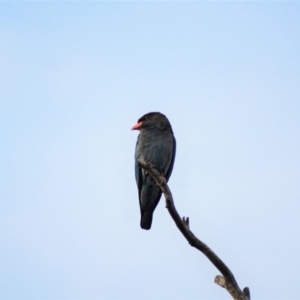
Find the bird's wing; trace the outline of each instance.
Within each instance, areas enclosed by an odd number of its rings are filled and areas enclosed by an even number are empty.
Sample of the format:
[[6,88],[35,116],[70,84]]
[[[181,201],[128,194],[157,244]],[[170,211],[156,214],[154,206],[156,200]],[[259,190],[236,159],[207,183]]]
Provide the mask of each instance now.
[[175,159],[176,153],[176,140],[174,136],[173,137],[173,142],[172,155],[169,167],[166,173],[166,179],[168,180],[170,177],[172,172]]
[[138,189],[139,194],[140,196],[140,192],[142,185],[142,171],[140,167],[138,165],[138,152],[137,150],[139,142],[139,137],[141,136],[138,136],[136,144],[135,155],[135,176]]

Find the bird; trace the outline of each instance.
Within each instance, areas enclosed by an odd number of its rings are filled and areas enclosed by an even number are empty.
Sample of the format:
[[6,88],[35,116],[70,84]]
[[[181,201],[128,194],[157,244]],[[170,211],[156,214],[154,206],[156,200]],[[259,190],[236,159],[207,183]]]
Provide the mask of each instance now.
[[141,217],[140,225],[142,229],[149,230],[152,224],[153,214],[156,207],[160,200],[162,192],[160,188],[152,177],[143,169],[139,167],[138,160],[141,159],[152,164],[157,171],[165,177],[166,181],[168,181],[172,172],[175,159],[176,149],[176,140],[174,136],[171,124],[165,115],[159,112],[149,112],[138,119],[137,123],[131,129],[140,131],[137,139],[135,151],[135,177],[138,190],[139,201]]

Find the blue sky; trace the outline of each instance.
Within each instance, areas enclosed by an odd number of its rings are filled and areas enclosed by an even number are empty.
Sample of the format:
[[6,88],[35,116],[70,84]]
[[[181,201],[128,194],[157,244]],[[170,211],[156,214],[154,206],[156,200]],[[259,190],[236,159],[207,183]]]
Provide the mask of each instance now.
[[220,256],[233,272],[241,287],[249,286],[254,299],[297,299],[299,282],[300,178],[300,70],[300,2],[150,2],[0,2],[0,209],[0,299],[229,299],[229,295],[212,282],[217,271],[202,254],[191,248],[180,234],[167,212],[163,198],[156,210],[150,232],[140,230],[138,198],[134,175],[133,158],[137,133],[129,130],[143,114],[152,111],[160,111],[167,115],[172,124],[177,141],[177,154],[170,185],[179,214],[190,217],[192,231]]

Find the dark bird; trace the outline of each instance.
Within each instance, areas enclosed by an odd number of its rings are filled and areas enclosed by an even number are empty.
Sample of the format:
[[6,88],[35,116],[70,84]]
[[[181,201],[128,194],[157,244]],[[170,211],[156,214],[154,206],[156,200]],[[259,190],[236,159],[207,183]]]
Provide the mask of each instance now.
[[172,172],[175,158],[176,148],[176,142],[171,125],[166,116],[158,112],[152,112],[146,114],[139,119],[136,125],[132,126],[132,130],[139,130],[140,133],[137,139],[135,154],[135,174],[138,190],[141,215],[140,227],[147,230],[151,228],[153,213],[161,197],[162,192],[160,188],[152,177],[143,169],[138,166],[138,159],[142,159],[153,164],[156,169],[168,180]]

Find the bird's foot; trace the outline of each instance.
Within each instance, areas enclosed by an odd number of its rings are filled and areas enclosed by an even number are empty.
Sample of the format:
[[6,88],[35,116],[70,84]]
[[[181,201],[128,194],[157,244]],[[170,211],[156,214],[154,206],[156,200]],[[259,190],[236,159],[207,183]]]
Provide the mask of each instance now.
[[162,181],[158,184],[160,185],[167,182],[166,179],[162,173],[160,178],[161,180]]
[[147,161],[147,165],[152,168],[156,167],[150,162],[152,161]]

